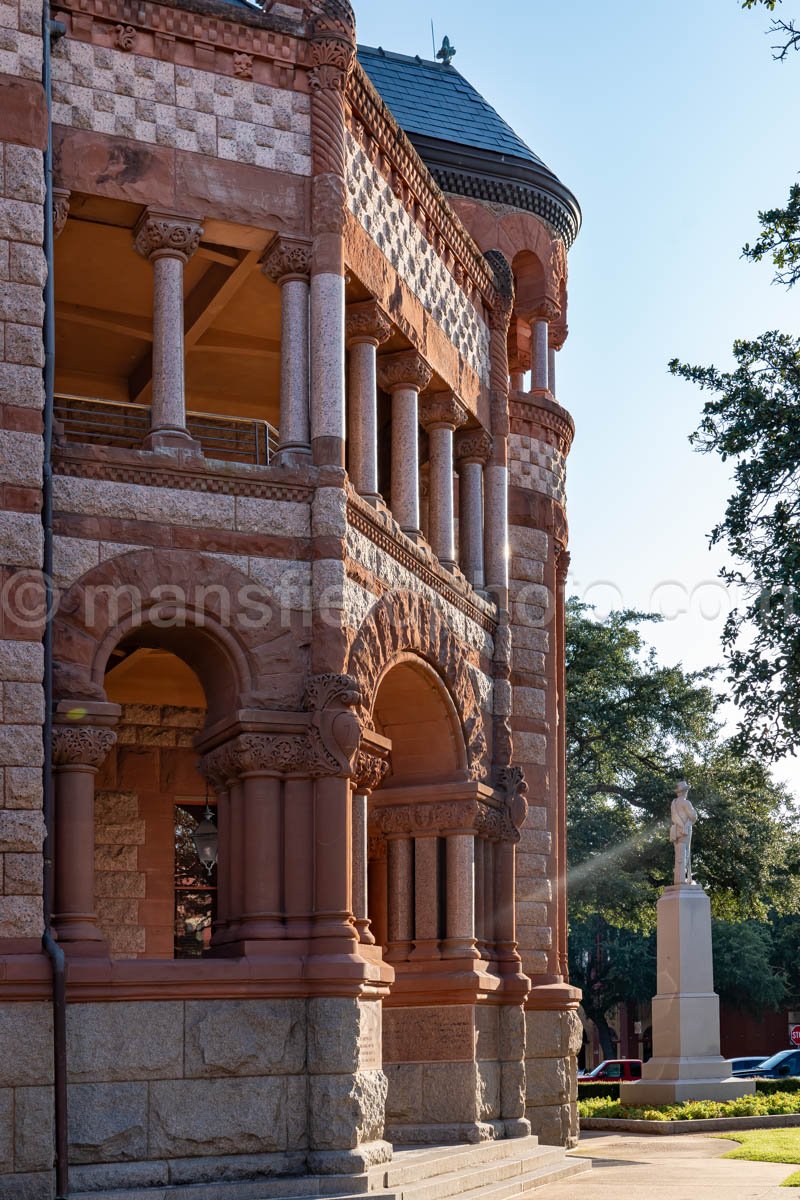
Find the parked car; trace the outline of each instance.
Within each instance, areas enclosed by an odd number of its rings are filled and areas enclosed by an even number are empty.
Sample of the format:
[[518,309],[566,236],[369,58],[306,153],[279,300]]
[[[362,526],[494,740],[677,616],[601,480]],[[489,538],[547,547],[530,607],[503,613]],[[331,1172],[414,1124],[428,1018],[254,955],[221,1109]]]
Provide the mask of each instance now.
[[734,1071],[733,1073],[739,1076],[746,1075],[756,1078],[779,1078],[800,1076],[800,1049],[790,1049],[779,1052],[764,1060],[758,1068],[744,1071]]
[[616,1060],[605,1060],[591,1071],[579,1076],[579,1082],[631,1081],[640,1079],[642,1072],[642,1059],[618,1059]]
[[767,1061],[767,1056],[751,1056],[749,1057],[738,1057],[730,1059],[732,1073],[741,1075],[749,1073],[761,1067]]

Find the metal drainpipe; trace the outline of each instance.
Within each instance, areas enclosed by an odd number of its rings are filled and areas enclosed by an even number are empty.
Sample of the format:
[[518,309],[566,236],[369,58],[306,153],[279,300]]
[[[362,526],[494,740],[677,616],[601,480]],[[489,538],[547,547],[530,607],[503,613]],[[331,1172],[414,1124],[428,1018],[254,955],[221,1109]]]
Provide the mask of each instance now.
[[52,769],[53,721],[53,632],[52,627],[53,597],[52,458],[55,340],[53,242],[53,169],[51,67],[51,43],[66,32],[64,25],[51,19],[49,0],[44,0],[42,16],[43,60],[42,78],[47,110],[47,141],[44,157],[45,194],[44,211],[44,250],[47,272],[44,288],[44,431],[42,524],[43,528],[43,568],[46,608],[46,619],[43,637],[44,659],[44,722],[43,809],[45,828],[43,885],[44,947],[52,966],[55,1143],[56,1163],[56,1200],[68,1200],[67,1058],[66,1043],[66,968],[64,952],[55,939],[51,927],[54,896],[54,832],[53,828],[54,788]]

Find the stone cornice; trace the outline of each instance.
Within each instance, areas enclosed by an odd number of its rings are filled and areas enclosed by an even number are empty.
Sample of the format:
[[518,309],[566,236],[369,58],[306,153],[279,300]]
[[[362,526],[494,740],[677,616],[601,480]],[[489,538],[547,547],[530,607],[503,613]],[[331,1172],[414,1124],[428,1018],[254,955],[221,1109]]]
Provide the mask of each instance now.
[[423,547],[415,545],[401,533],[388,513],[384,516],[351,490],[348,495],[347,509],[348,521],[352,527],[362,534],[450,604],[494,637],[497,627],[494,605],[477,597],[467,581],[437,566],[432,554],[428,558]]
[[490,311],[496,303],[494,280],[480,250],[456,216],[424,163],[357,61],[347,88],[351,132],[376,166],[391,183],[393,188],[456,280],[475,301],[480,295]]

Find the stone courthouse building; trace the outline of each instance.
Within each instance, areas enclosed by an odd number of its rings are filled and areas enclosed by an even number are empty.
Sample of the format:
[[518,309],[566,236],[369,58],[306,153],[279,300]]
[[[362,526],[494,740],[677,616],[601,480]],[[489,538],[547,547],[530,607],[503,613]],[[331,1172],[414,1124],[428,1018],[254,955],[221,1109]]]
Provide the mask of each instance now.
[[566,955],[564,717],[565,466],[574,424],[556,399],[555,362],[567,335],[567,254],[581,220],[576,200],[452,65],[360,48],[347,0],[51,0],[0,0],[0,415],[2,604],[0,610],[0,1199],[100,1198],[230,1200],[359,1194],[511,1197],[582,1167],[562,1157],[575,1136],[575,1059],[580,1029]]

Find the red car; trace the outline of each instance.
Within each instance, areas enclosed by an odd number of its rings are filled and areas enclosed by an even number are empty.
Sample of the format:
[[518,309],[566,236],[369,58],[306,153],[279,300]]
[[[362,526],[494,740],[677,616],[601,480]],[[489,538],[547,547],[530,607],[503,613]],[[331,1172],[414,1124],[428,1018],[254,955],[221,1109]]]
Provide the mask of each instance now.
[[640,1080],[642,1073],[642,1059],[614,1059],[603,1061],[589,1073],[579,1075],[579,1082],[611,1082]]

